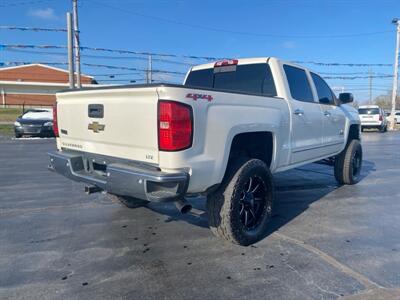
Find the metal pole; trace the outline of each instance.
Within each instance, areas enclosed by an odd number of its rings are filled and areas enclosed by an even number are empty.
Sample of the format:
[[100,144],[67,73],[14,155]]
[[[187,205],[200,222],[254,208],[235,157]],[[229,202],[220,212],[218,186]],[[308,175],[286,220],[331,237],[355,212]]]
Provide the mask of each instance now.
[[397,25],[397,31],[396,50],[395,54],[394,75],[393,81],[392,98],[392,104],[390,120],[390,129],[393,130],[395,129],[395,120],[396,100],[397,93],[398,77],[398,70],[399,58],[400,38],[400,21],[399,19],[395,19],[391,22]]
[[72,16],[70,12],[67,12],[67,40],[68,56],[68,60],[69,80],[69,85],[70,89],[74,89],[75,86],[74,81],[74,71],[73,50],[73,39],[72,20]]
[[147,71],[146,82],[147,84],[152,83],[152,55],[149,55],[148,58],[148,67]]
[[369,100],[372,105],[372,71],[373,70],[369,69]]
[[7,108],[6,107],[5,92],[3,87],[1,91],[2,97],[3,108]]
[[73,0],[73,23],[74,31],[73,29],[74,35],[74,40],[75,60],[75,65],[77,78],[76,79],[77,84],[77,88],[81,88],[81,75],[80,54],[80,43],[79,38],[78,17],[77,0]]

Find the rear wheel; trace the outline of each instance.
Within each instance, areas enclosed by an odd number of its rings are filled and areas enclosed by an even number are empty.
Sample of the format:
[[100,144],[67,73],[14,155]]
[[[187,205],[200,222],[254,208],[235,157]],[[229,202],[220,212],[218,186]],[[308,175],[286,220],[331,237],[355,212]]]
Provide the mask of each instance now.
[[335,160],[334,171],[336,180],[341,184],[356,184],[360,179],[360,175],[362,164],[362,148],[360,142],[355,139],[349,142],[344,150],[337,156]]
[[233,243],[245,246],[255,243],[264,237],[266,232],[268,222],[271,216],[274,192],[273,187],[272,176],[267,166],[263,161],[256,159],[247,160],[243,159],[231,166],[220,188],[214,193],[208,196],[207,203],[207,210],[210,229],[215,235]]
[[112,201],[116,201],[120,202],[129,208],[136,208],[140,207],[145,206],[149,203],[149,201],[135,198],[132,197],[122,196],[112,194],[108,194],[108,196]]

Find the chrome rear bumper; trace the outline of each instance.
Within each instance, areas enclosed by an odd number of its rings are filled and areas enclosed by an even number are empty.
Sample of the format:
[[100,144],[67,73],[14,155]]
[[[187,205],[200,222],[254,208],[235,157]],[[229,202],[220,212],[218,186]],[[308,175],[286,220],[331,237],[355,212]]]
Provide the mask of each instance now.
[[163,172],[123,163],[112,163],[107,165],[103,165],[102,172],[98,172],[88,167],[88,163],[84,156],[79,154],[62,151],[48,152],[50,159],[49,169],[75,181],[81,182],[98,187],[100,189],[116,195],[128,196],[140,199],[158,202],[163,201],[174,201],[183,197],[186,193],[189,181],[189,174],[184,172],[174,173],[169,173]]

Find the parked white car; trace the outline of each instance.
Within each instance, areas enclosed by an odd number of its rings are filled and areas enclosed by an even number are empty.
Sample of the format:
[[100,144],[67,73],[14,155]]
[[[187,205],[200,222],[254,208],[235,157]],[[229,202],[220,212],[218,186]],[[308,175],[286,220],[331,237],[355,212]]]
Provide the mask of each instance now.
[[206,195],[208,219],[211,230],[219,237],[241,245],[253,244],[264,236],[270,219],[274,197],[273,174],[327,158],[334,158],[334,174],[339,184],[354,184],[359,181],[362,162],[362,150],[360,138],[360,122],[357,110],[347,103],[354,101],[350,93],[341,93],[338,100],[326,83],[318,74],[300,66],[274,58],[253,58],[221,61],[193,67],[188,73],[183,85],[163,84],[133,85],[69,91],[58,93],[54,122],[58,151],[50,152],[50,169],[74,180],[86,183],[88,193],[104,190],[113,195],[129,206],[133,206],[144,201],[175,201],[183,213],[191,208],[185,200],[186,195]]
[[385,113],[383,109],[376,105],[365,105],[363,106],[359,106],[358,112],[360,117],[361,123],[361,130],[373,128],[377,129],[381,132],[386,132],[387,130],[388,121],[387,121]]

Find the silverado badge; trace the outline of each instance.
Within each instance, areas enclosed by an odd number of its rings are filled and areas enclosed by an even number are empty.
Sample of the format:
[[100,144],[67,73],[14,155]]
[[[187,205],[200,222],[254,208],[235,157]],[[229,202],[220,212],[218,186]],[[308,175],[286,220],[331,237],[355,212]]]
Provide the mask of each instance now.
[[88,125],[88,130],[92,130],[93,132],[98,133],[100,131],[104,131],[105,127],[105,125],[104,124],[100,124],[97,122],[93,122]]

